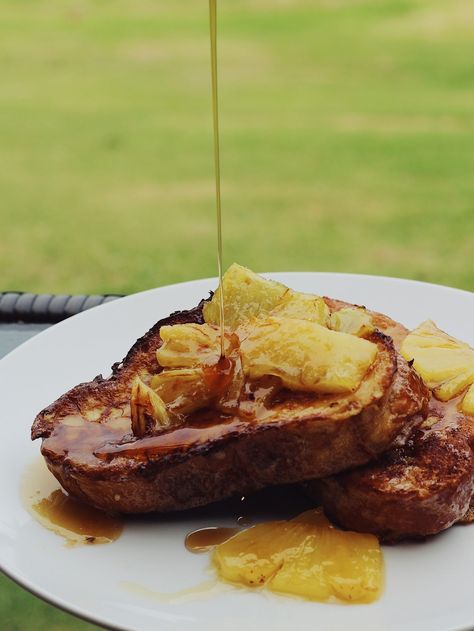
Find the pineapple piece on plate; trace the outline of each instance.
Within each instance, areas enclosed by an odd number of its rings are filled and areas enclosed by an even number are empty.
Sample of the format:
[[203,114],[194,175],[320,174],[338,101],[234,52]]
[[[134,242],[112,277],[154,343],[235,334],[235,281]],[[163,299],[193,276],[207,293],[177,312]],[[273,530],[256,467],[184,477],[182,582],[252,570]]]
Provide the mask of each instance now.
[[318,511],[309,511],[309,515],[316,513],[320,519],[304,521],[306,513],[296,519],[305,523],[306,530],[299,546],[292,554],[284,558],[283,566],[273,577],[268,586],[270,590],[282,593],[287,593],[313,600],[323,601],[333,597],[344,601],[366,603],[376,600],[380,593],[383,582],[383,570],[382,555],[377,538],[373,535],[338,530],[332,527],[324,515]]
[[[243,584],[249,587],[263,586],[269,579],[282,566],[282,556],[288,545],[298,545],[299,537],[299,530],[287,522],[282,521],[259,524],[241,532],[216,547],[212,559],[219,575],[223,580],[234,583]],[[292,543],[292,534],[298,531],[295,544]]]
[[220,577],[226,581],[252,587],[266,586],[271,591],[299,596],[310,600],[325,601],[333,597],[352,602],[371,602],[379,596],[383,582],[383,569],[382,554],[376,536],[337,530],[329,522],[320,509],[308,511],[290,521],[284,521],[264,523],[242,531],[216,547],[213,556],[213,563]]
[[332,563],[326,566],[326,575],[334,596],[342,600],[351,602],[368,603],[377,599],[383,586],[383,565],[382,554],[377,537],[371,534],[351,532],[333,529],[328,531],[328,546],[332,551]]

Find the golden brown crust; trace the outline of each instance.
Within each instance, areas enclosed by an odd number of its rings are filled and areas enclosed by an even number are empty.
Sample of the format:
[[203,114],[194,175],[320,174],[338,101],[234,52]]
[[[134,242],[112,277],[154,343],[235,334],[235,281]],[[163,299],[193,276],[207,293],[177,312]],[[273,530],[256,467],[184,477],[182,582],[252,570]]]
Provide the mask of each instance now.
[[186,322],[203,324],[202,303],[192,310],[176,312],[155,324],[145,335],[137,340],[124,359],[112,366],[112,373],[108,380],[99,375],[93,381],[80,384],[71,389],[38,414],[32,426],[31,435],[32,439],[45,438],[49,436],[60,419],[70,415],[81,415],[83,411],[102,408],[104,417],[111,409],[125,407],[129,404],[131,381],[140,369],[152,373],[160,372],[155,353],[159,338],[159,331],[161,326],[179,324]]
[[179,510],[209,503],[239,493],[245,493],[274,484],[289,483],[329,475],[367,462],[397,441],[403,441],[408,430],[418,423],[427,395],[426,390],[418,376],[396,352],[389,337],[377,332],[370,339],[378,345],[378,358],[356,393],[342,397],[313,395],[284,396],[272,406],[264,417],[253,421],[207,414],[190,424],[172,428],[155,435],[137,439],[131,434],[129,401],[131,380],[139,371],[158,372],[155,352],[160,343],[159,330],[162,325],[180,322],[202,322],[202,305],[193,310],[178,313],[160,322],[136,343],[122,363],[115,366],[109,380],[98,377],[90,383],[77,386],[39,414],[33,425],[32,437],[43,437],[42,452],[50,469],[68,491],[88,502],[104,509],[122,512],[141,512]]

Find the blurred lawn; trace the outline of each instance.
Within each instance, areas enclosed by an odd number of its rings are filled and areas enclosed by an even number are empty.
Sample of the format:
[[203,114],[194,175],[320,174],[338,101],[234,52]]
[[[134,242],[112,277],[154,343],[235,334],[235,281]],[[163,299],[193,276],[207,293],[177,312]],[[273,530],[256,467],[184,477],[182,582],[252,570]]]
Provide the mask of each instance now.
[[[336,270],[405,276],[474,289],[474,116],[474,7],[469,0],[221,0],[221,98],[225,263],[237,260],[257,270]],[[95,0],[3,0],[1,7],[0,174],[2,245],[0,250],[1,286],[35,291],[128,292],[215,273],[215,235],[210,122],[207,0]]]
[[[220,68],[225,265],[236,260],[257,270],[328,270],[384,274],[421,279],[474,290],[474,4],[469,0],[221,0]],[[43,0],[3,0],[0,7],[0,99],[1,289],[61,292],[132,292],[167,283],[215,274],[215,233],[212,170],[207,0]],[[3,628],[66,631],[87,627],[27,596],[6,580],[1,580],[0,613]]]

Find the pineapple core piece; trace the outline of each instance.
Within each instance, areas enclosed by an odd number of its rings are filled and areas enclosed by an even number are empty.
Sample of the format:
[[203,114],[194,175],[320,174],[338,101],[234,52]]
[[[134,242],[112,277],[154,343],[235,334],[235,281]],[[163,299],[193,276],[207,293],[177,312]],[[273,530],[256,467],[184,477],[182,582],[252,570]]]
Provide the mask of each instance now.
[[[406,337],[401,348],[401,353],[405,359],[414,361],[413,366],[437,398],[442,401],[447,401],[462,393],[466,388],[471,388],[474,381],[474,350],[467,344],[449,335],[438,328],[431,320],[424,322]],[[474,414],[473,395],[470,389],[461,405],[461,409],[467,413]]]
[[256,320],[240,331],[242,367],[245,375],[255,379],[267,375],[272,375],[280,378],[284,386],[291,390],[308,391],[323,393],[347,393],[357,389],[369,368],[375,360],[377,353],[377,346],[373,343],[352,335],[332,331],[314,322],[287,318],[270,317],[265,320]]
[[[142,437],[146,434],[149,429],[159,429],[167,427],[171,424],[171,420],[165,404],[161,397],[138,377],[136,377],[132,385],[131,396],[130,401],[132,430],[135,436]],[[149,428],[147,425],[147,419],[151,419],[153,427]]]
[[202,368],[184,368],[176,369],[166,370],[152,377],[150,385],[153,389],[169,407],[171,411],[181,414],[188,414],[205,406],[211,401],[212,396],[206,383],[205,376]]
[[329,311],[323,299],[318,296],[296,292],[277,282],[263,278],[246,268],[235,263],[224,273],[222,286],[217,289],[211,301],[204,305],[203,312],[205,323],[220,325],[219,305],[220,295],[224,291],[224,317],[226,327],[233,330],[246,321],[256,317],[264,317],[271,313],[282,316],[312,320],[324,325],[328,322]]
[[271,591],[295,595],[312,600],[325,601],[332,597],[351,602],[372,602],[379,596],[383,581],[383,566],[381,550],[377,538],[372,535],[340,531],[333,528],[320,510],[312,510],[289,522],[272,522],[255,526],[238,534],[216,547],[213,556],[213,563],[219,575],[223,580],[252,587],[265,585]]

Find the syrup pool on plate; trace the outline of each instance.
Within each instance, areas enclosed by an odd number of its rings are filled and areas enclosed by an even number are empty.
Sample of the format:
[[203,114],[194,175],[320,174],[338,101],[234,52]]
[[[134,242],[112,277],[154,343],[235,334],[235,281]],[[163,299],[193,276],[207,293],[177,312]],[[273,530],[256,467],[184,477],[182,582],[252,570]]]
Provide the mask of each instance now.
[[59,483],[49,471],[42,457],[38,457],[26,470],[22,482],[22,498],[25,506],[34,519],[46,528],[63,537],[68,545],[109,543],[117,539],[123,531],[123,522],[118,516],[113,516],[85,504],[65,493]]

